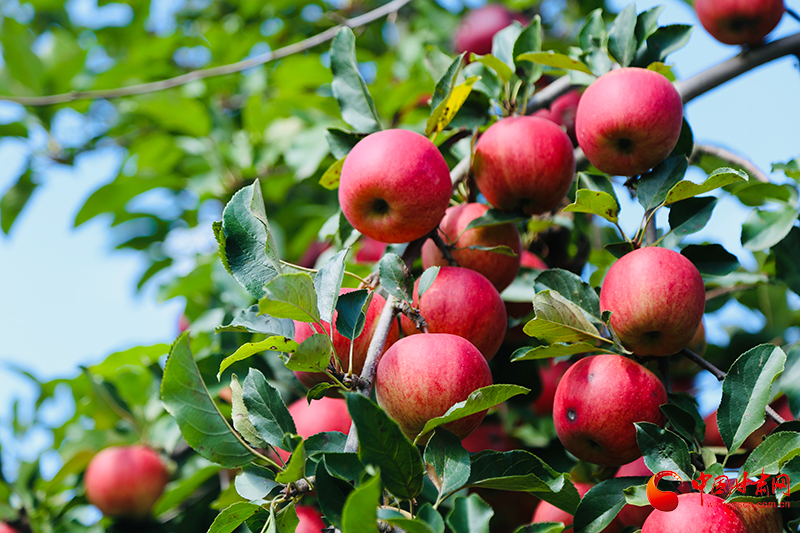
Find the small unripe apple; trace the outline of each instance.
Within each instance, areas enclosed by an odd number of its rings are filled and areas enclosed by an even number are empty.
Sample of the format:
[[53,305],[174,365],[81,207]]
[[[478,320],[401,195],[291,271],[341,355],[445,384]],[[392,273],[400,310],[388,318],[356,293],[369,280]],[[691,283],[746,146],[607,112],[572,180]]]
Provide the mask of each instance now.
[[667,356],[678,352],[690,343],[702,321],[705,304],[705,289],[701,275],[691,261],[681,254],[665,248],[645,247],[626,254],[611,266],[603,282],[600,295],[600,308],[602,312],[611,311],[610,323],[623,345],[638,356]]
[[[306,438],[318,433],[336,431],[348,434],[351,426],[351,419],[344,399],[324,397],[309,403],[305,397],[297,400],[288,406],[288,410],[294,421],[297,434]],[[290,456],[290,452],[281,449],[277,449],[279,455],[284,461]]]
[[694,5],[699,21],[709,34],[721,43],[732,45],[753,45],[760,44],[769,33],[775,28],[782,18],[785,9],[783,0],[696,0]]
[[[573,524],[574,516],[562,510],[547,502],[541,501],[537,507],[533,516],[532,523],[561,522],[568,526]],[[600,533],[618,533],[623,527],[616,518]],[[581,482],[574,482],[575,487],[582,498],[594,485]]]
[[[487,205],[476,203],[467,203],[449,207],[439,225],[439,234],[445,243],[455,245],[456,249],[452,250],[453,257],[460,266],[478,272],[484,276],[500,291],[504,290],[514,279],[519,271],[522,247],[519,232],[515,225],[511,223],[476,228],[464,231],[470,222],[484,215],[489,209]],[[421,254],[424,269],[434,266],[445,266],[449,264],[433,240],[427,240],[423,246]],[[511,256],[491,251],[467,249],[472,246],[481,246],[485,247],[508,246],[517,256]]]
[[435,228],[448,207],[452,189],[448,165],[436,146],[424,136],[408,130],[390,129],[371,134],[359,141],[347,156],[342,169],[338,194],[339,202],[346,219],[363,235],[384,243],[399,243],[412,241],[425,235]]
[[[375,394],[378,403],[401,428],[406,435],[413,440],[429,420],[441,416],[456,403],[466,400],[471,393],[478,389],[492,384],[492,376],[485,358],[469,341],[455,335],[430,333],[410,336],[399,340],[384,354],[378,365],[375,386]],[[484,418],[486,410],[441,426],[455,434],[458,438],[463,439],[477,427]]]
[[531,409],[539,416],[552,416],[556,389],[559,383],[564,374],[571,365],[571,361],[563,361],[556,363],[551,359],[546,362],[539,370],[541,386],[541,390],[538,397],[531,405]]
[[90,462],[83,478],[87,500],[106,515],[139,518],[145,517],[163,492],[170,476],[164,464],[158,454],[150,448],[139,445],[132,446],[112,446],[97,453]]
[[299,519],[299,523],[294,533],[318,533],[327,527],[322,520],[321,515],[314,507],[297,505],[296,510]]
[[649,370],[631,359],[615,354],[602,354],[585,358],[576,362],[566,371],[558,385],[554,400],[553,415],[556,432],[564,447],[571,453],[582,460],[605,466],[619,466],[633,461],[642,455],[637,442],[634,422],[650,422],[663,427],[665,418],[659,407],[667,401],[667,394],[661,381]]
[[474,176],[479,189],[493,206],[504,211],[521,210],[527,214],[542,214],[559,206],[570,188],[575,170],[575,161],[572,143],[566,133],[554,123],[546,119],[528,116],[507,117],[490,126],[477,141],[473,162]]
[[[617,518],[623,526],[633,526],[640,528],[654,508],[650,505],[642,506],[627,504],[618,512]],[[614,477],[651,477],[653,474],[645,464],[643,456],[630,463],[621,466]]]
[[601,171],[614,175],[631,176],[642,174],[659,164],[670,154],[677,143],[682,126],[683,106],[680,94],[666,77],[654,71],[630,67],[610,71],[595,81],[586,89],[578,105],[576,119],[576,134],[579,145],[590,162]]
[[[504,303],[495,287],[483,276],[477,272],[465,268],[445,266],[441,268],[434,282],[420,299],[418,295],[419,279],[415,282],[413,303],[425,319],[430,333],[447,333],[460,336],[470,341],[484,356],[488,361],[494,357],[503,341],[507,326],[507,317]],[[401,323],[404,335],[422,334],[411,320],[402,314]]]
[[453,48],[458,55],[463,52],[485,55],[491,53],[493,37],[496,33],[510,25],[515,20],[527,25],[527,20],[521,15],[510,12],[505,6],[494,4],[489,4],[471,11],[464,16],[455,32],[453,39]]
[[743,520],[730,506],[725,504],[723,498],[710,494],[703,494],[701,503],[701,494],[697,492],[678,494],[678,507],[672,511],[666,512],[654,509],[645,522],[642,528],[642,533],[747,533],[747,529]]

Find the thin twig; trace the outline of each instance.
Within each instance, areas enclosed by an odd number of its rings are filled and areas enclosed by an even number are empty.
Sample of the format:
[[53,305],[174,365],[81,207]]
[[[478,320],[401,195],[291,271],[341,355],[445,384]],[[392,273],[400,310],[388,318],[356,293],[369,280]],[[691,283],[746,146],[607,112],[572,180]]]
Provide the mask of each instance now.
[[404,301],[405,302],[401,302],[400,308],[400,312],[412,321],[418,330],[424,333],[428,333],[429,332],[427,323],[418,310],[414,308]]
[[460,266],[452,254],[452,250],[450,246],[446,243],[444,241],[437,231],[434,231],[430,236],[431,239],[436,245],[450,266]]
[[717,287],[706,292],[706,301],[709,301],[720,296],[731,293],[735,292],[748,290],[757,287],[757,285],[751,284],[741,284],[737,285]]
[[125,87],[101,90],[79,91],[53,95],[34,97],[22,97],[0,96],[0,100],[15,102],[27,106],[44,106],[88,99],[109,99],[155,92],[181,86],[194,81],[236,73],[310,49],[333,39],[340,29],[344,27],[354,28],[362,26],[395,12],[412,0],[394,0],[360,16],[347,20],[340,24],[299,42],[234,63],[193,71],[168,79]]
[[724,160],[743,169],[751,176],[755,178],[760,182],[769,183],[769,178],[749,160],[724,148],[716,146],[708,145],[695,144],[689,161],[693,164],[697,164],[703,155],[710,155]]

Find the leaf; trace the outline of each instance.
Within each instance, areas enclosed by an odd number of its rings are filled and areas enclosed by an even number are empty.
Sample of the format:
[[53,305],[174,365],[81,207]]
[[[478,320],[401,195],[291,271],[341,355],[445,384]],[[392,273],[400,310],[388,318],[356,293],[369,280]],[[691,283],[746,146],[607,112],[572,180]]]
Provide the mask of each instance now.
[[517,72],[521,79],[528,83],[534,83],[541,77],[543,68],[539,65],[525,61],[520,61],[519,56],[525,53],[540,52],[542,40],[541,17],[537,14],[529,24],[522,31],[515,41],[513,51],[513,56],[517,59],[516,64]]
[[772,383],[783,370],[786,359],[785,353],[779,347],[769,344],[762,344],[742,354],[735,360],[723,381],[722,388],[722,398],[717,414],[717,418],[720,434],[728,450],[733,451],[738,449],[750,434],[764,423],[765,409],[770,399]]
[[0,44],[2,45],[3,57],[5,61],[5,67],[15,80],[37,94],[42,94],[42,79],[44,72],[44,68],[40,59],[33,51],[34,35],[29,26],[20,24],[8,15],[3,20],[3,26],[0,32]]
[[608,49],[613,58],[623,67],[629,66],[634,59],[637,48],[637,44],[635,32],[637,18],[635,5],[631,4],[621,11],[617,16],[609,31]]
[[322,265],[314,279],[313,285],[317,295],[317,306],[319,310],[319,315],[321,320],[329,323],[333,322],[334,312],[337,306],[337,302],[345,271],[345,260],[349,250],[345,249],[338,252]]
[[23,122],[19,121],[15,121],[7,123],[0,123],[0,137],[27,137],[28,133],[27,125]]
[[504,62],[491,54],[481,55],[473,53],[470,56],[470,61],[480,63],[493,70],[504,83],[508,83],[513,73],[512,69]]
[[172,346],[164,370],[161,386],[161,399],[166,409],[176,420],[186,442],[202,456],[211,461],[229,468],[237,467],[250,462],[255,458],[230,427],[216,407],[203,381],[190,349],[188,333],[182,333]]
[[783,206],[774,211],[766,211],[755,209],[748,217],[742,226],[741,241],[744,248],[751,251],[759,251],[769,248],[784,239],[792,228],[798,217],[799,211],[791,206]]
[[254,305],[239,311],[230,324],[216,328],[216,333],[225,332],[240,332],[259,333],[271,336],[280,336],[294,338],[294,322],[290,319],[280,319],[272,317],[268,315],[258,315],[258,305]]
[[534,296],[533,307],[536,317],[524,326],[523,331],[528,335],[534,337],[547,344],[558,342],[594,342],[598,340],[603,340],[596,328],[587,318],[582,309],[556,292],[549,289],[538,293]]
[[518,255],[511,247],[504,245],[490,246],[474,245],[469,246],[456,248],[455,250],[467,250],[484,251],[512,257],[516,257]]
[[431,98],[430,106],[432,111],[431,116],[428,120],[429,123],[436,109],[442,105],[448,98],[457,82],[459,72],[463,63],[463,53],[455,59],[451,61],[447,58],[450,61],[447,67],[439,78],[434,89],[434,92]]
[[683,480],[692,480],[691,473],[693,472],[688,447],[685,441],[673,432],[659,427],[655,424],[647,422],[634,423],[636,427],[636,435],[638,444],[643,453],[645,465],[653,472],[668,470],[675,472],[680,475]]
[[450,422],[478,413],[503,402],[512,397],[530,392],[527,388],[518,385],[502,384],[497,384],[480,388],[472,392],[466,400],[456,403],[447,410],[444,415],[429,420],[417,436],[414,442],[418,442],[420,438],[437,427]]
[[227,357],[222,361],[216,378],[220,381],[223,372],[233,364],[248,358],[258,353],[265,351],[294,352],[299,347],[298,343],[291,339],[281,336],[272,336],[262,341],[251,343],[246,343],[240,347],[231,355]]
[[243,390],[238,380],[238,375],[232,374],[230,383],[231,393],[232,414],[231,417],[234,427],[251,446],[265,448],[268,444],[259,436],[258,432],[249,419],[249,414],[243,400]]
[[593,75],[592,71],[583,63],[568,56],[551,50],[551,51],[528,53],[517,56],[517,61],[529,61],[540,64],[545,65],[564,70],[573,70],[587,74]]
[[338,128],[332,127],[327,129],[326,136],[330,149],[331,154],[338,160],[344,159],[353,147],[362,139],[366,136],[365,134],[355,133]]
[[539,359],[559,357],[584,353],[595,352],[612,353],[605,350],[599,349],[593,344],[583,342],[581,343],[556,343],[533,347],[523,347],[518,349],[513,352],[510,359],[512,362]]
[[433,528],[426,522],[418,517],[413,519],[408,518],[404,515],[392,509],[382,508],[378,508],[378,517],[379,521],[395,526],[408,533],[434,533]]
[[692,29],[692,25],[677,24],[658,27],[653,33],[646,38],[646,45],[638,50],[634,62],[634,66],[638,66],[645,67],[654,62],[664,62],[668,55],[686,45],[689,39]]
[[565,525],[560,522],[539,522],[518,528],[514,533],[562,533],[565,529]]
[[417,517],[425,522],[430,526],[434,533],[445,533],[445,527],[444,520],[436,509],[434,509],[430,503],[425,503],[419,509],[417,513]]
[[264,467],[253,464],[243,466],[241,474],[237,475],[234,482],[237,493],[242,497],[249,500],[255,500],[264,499],[276,488],[281,485],[275,481],[275,474],[270,470]]
[[293,483],[303,477],[306,458],[304,443],[301,439],[300,441],[292,452],[288,463],[283,471],[277,473],[275,479],[278,483],[285,484]]
[[280,274],[263,287],[263,296],[259,301],[259,313],[268,314],[274,317],[291,319],[303,322],[314,322],[320,320],[320,314],[317,304],[317,296],[312,278],[308,273],[296,273]]
[[612,478],[601,482],[589,489],[581,499],[574,517],[574,530],[586,533],[599,533],[611,523],[626,503],[624,490],[637,484],[635,480],[628,478]]
[[667,205],[708,192],[738,182],[748,182],[748,175],[739,170],[728,168],[718,168],[711,173],[702,183],[698,184],[685,180],[680,181],[673,186],[668,193],[664,202]]
[[[362,334],[365,324],[367,310],[372,300],[374,293],[364,289],[343,294],[340,298],[337,307],[338,313],[336,323],[336,331],[348,339],[354,340]],[[348,359],[349,354],[338,354],[340,358]]]
[[685,439],[691,442],[696,432],[696,423],[692,415],[680,407],[672,403],[668,403],[660,406],[660,408],[667,418],[668,422],[672,429]]
[[783,281],[793,291],[797,294],[800,294],[800,228],[793,227],[785,238],[773,246],[771,250],[775,257],[775,274],[776,278]]
[[638,183],[637,195],[639,203],[648,211],[656,208],[664,203],[669,192],[684,176],[688,168],[688,159],[682,156],[668,158],[657,166],[649,173],[641,177]]
[[310,372],[323,372],[327,367],[331,357],[331,341],[327,334],[320,333],[316,333],[305,339],[298,347],[289,359],[285,363],[286,368],[293,371]]
[[248,502],[236,502],[222,511],[215,518],[207,533],[233,533],[246,520],[252,516],[260,509],[260,505],[255,504]]
[[280,274],[281,269],[275,243],[266,216],[260,183],[257,179],[253,184],[238,191],[225,206],[222,223],[216,227],[216,235],[219,246],[219,253],[223,263],[234,278],[255,298],[261,298],[264,294],[264,285]]
[[459,489],[467,483],[470,475],[470,462],[469,453],[462,447],[460,439],[445,429],[441,428],[436,430],[426,445],[424,455],[424,461],[433,467],[439,482],[437,487],[439,491],[437,503],[441,502],[446,495]]
[[469,223],[463,231],[464,232],[477,228],[494,226],[513,223],[525,220],[525,217],[520,216],[518,213],[501,211],[493,208],[488,210],[481,216],[472,220]]
[[378,533],[377,518],[377,511],[381,490],[381,475],[376,475],[364,482],[357,488],[349,494],[344,506],[342,516],[342,527],[343,533]]
[[345,393],[349,412],[357,428],[359,439],[359,457],[364,464],[371,464],[379,467],[381,479],[387,490],[400,499],[407,500],[413,499],[421,492],[425,470],[419,451],[403,433],[399,426],[386,415],[376,404],[358,393]]
[[243,384],[243,400],[248,411],[250,420],[260,436],[264,441],[273,446],[282,447],[285,435],[297,433],[295,424],[278,391],[269,383],[261,372],[251,367]]
[[323,174],[318,183],[324,188],[328,190],[334,190],[338,189],[345,157],[336,160]]
[[664,10],[664,6],[659,5],[654,7],[639,14],[637,17],[635,32],[636,38],[640,46],[644,46],[647,38],[655,32],[658,28],[658,24],[657,20],[660,14]]
[[717,202],[717,199],[713,197],[704,197],[700,198],[688,198],[675,203],[670,206],[669,219],[669,224],[673,234],[680,237],[700,231],[707,224],[710,219]]
[[333,76],[331,90],[339,105],[343,120],[360,132],[375,132],[382,129],[377,111],[374,102],[364,81],[358,71],[356,60],[355,36],[351,28],[342,28],[332,40],[330,49],[331,69]]
[[433,266],[426,269],[422,274],[419,279],[418,292],[418,297],[420,301],[424,293],[431,287],[438,275],[440,270],[440,266]]
[[380,282],[384,289],[391,295],[401,300],[411,302],[410,294],[412,293],[413,283],[410,277],[406,275],[406,269],[405,264],[399,256],[393,253],[387,253],[380,259],[379,266]]
[[754,181],[752,182],[744,182],[728,190],[743,204],[750,207],[756,207],[761,206],[770,201],[785,203],[787,204],[796,201],[797,197],[797,190],[792,186],[787,184],[781,185]]
[[355,457],[355,454],[343,454],[346,443],[347,435],[338,431],[325,431],[310,436],[304,442],[304,447],[307,457],[311,457],[323,453],[338,453]]
[[315,488],[317,489],[318,501],[321,510],[329,522],[340,529],[342,528],[342,511],[348,495],[353,491],[352,486],[345,482],[334,477],[330,474],[327,464],[328,455],[326,455],[316,468]]
[[795,159],[784,163],[780,163],[772,164],[771,168],[771,172],[783,171],[787,177],[792,178],[796,180],[800,179],[800,159]]
[[454,533],[490,533],[489,523],[494,513],[492,507],[476,494],[473,493],[468,496],[460,496],[456,498],[453,503],[453,507],[447,516],[446,523]]
[[697,267],[701,274],[719,276],[723,276],[733,272],[738,268],[739,264],[737,258],[728,252],[720,244],[712,244],[710,245],[688,245],[681,250],[681,254],[688,258]]
[[492,49],[491,54],[509,67],[512,73],[515,71],[514,55],[514,47],[517,40],[522,32],[522,26],[518,21],[513,21],[510,25],[495,33],[492,39]]
[[585,189],[577,189],[575,202],[565,207],[562,211],[569,212],[579,212],[595,214],[615,224],[618,223],[619,206],[616,199],[605,192],[599,191],[593,191]]
[[553,268],[542,272],[538,274],[535,280],[537,284],[548,288],[557,291],[559,295],[574,303],[593,317],[600,318],[599,298],[594,288],[572,272],[563,269]]
[[579,32],[578,39],[579,46],[585,51],[589,51],[601,48],[606,36],[606,25],[603,18],[603,11],[600,7],[592,11],[586,18]]
[[467,78],[462,84],[453,87],[446,100],[434,109],[427,123],[425,132],[427,136],[435,135],[444,130],[453,119],[466,101],[471,91],[473,86],[480,78],[476,77]]
[[0,227],[5,234],[9,233],[15,221],[31,197],[37,186],[32,180],[32,170],[28,168],[19,178],[16,183],[9,188],[0,201]]
[[787,462],[800,455],[800,434],[793,432],[779,432],[768,435],[760,445],[750,454],[740,470],[740,474],[746,472],[753,475],[760,474],[763,470],[765,474],[774,475],[778,474]]

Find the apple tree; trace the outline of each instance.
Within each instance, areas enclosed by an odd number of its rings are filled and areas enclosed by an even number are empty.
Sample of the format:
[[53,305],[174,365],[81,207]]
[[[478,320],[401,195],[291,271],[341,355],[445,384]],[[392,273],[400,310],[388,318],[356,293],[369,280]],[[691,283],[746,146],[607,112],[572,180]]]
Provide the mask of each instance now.
[[[104,149],[125,154],[114,178],[89,196],[74,218],[75,227],[99,217],[108,222],[118,249],[136,250],[149,261],[138,285],[158,284],[160,299],[184,298],[186,307],[172,343],[130,347],[65,378],[43,381],[21,370],[39,389],[31,420],[13,412],[6,450],[43,431],[50,443],[37,459],[6,462],[0,486],[0,531],[25,533],[126,531],[191,532],[381,531],[448,532],[798,531],[800,480],[800,346],[797,342],[800,248],[799,160],[777,161],[767,176],[741,154],[696,142],[682,109],[721,85],[780,57],[800,54],[800,34],[771,41],[769,34],[782,17],[796,16],[780,2],[756,2],[744,13],[736,2],[696,2],[701,25],[659,23],[660,6],[639,12],[633,3],[616,13],[596,1],[568,0],[557,13],[534,0],[517,0],[456,15],[432,0],[352,1],[222,1],[104,3],[92,12],[51,0],[4,4],[0,40],[4,61],[0,75],[3,139],[25,154],[25,163],[0,201],[0,224],[8,234],[56,165],[69,166]],[[693,242],[723,197],[752,210],[741,228],[741,245],[758,265],[748,270],[720,242]],[[683,80],[669,55],[687,44],[692,32],[705,31],[732,47],[731,59]],[[707,343],[703,318],[734,302],[766,317],[762,328],[731,327],[726,342]],[[723,383],[716,414],[700,416],[695,376],[703,369]],[[54,404],[75,406],[56,424],[47,413]],[[652,497],[659,488],[678,508],[666,511]],[[644,213],[633,232],[622,229],[635,215],[629,197]],[[668,471],[658,486],[647,480]]]

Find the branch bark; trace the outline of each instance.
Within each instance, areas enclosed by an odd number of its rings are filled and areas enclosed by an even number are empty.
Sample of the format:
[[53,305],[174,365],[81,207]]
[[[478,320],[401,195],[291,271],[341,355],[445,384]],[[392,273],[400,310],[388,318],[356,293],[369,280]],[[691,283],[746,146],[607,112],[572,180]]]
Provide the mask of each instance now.
[[690,159],[692,163],[698,162],[703,155],[710,155],[724,160],[735,166],[740,167],[753,177],[755,177],[759,182],[769,183],[769,178],[749,160],[724,148],[716,146],[708,145],[695,144]]

